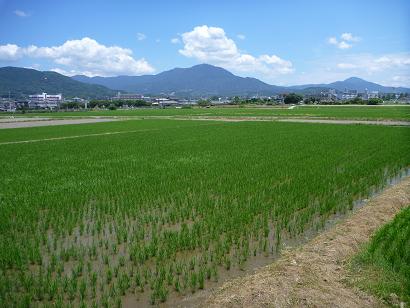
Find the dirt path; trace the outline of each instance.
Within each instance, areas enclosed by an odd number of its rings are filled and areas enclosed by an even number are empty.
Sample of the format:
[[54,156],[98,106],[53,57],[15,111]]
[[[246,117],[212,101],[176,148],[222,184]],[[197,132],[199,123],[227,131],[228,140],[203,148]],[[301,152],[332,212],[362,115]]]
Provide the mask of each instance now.
[[19,117],[13,118],[0,118],[0,129],[5,128],[33,127],[38,126],[64,125],[71,124],[92,123],[125,120],[163,119],[164,120],[187,120],[232,122],[255,121],[268,121],[289,122],[312,123],[337,124],[344,124],[359,125],[357,124],[370,125],[397,126],[410,126],[410,121],[398,120],[391,120],[387,119],[383,120],[335,119],[316,117],[304,117],[262,116],[234,116],[230,117],[222,116],[106,116],[102,117],[97,117],[59,118],[26,118]]
[[279,119],[276,121],[285,122],[292,122],[313,123],[338,124],[358,124],[377,125],[398,126],[410,126],[410,122],[405,121],[389,120],[342,120],[320,119],[289,119],[285,118],[287,119]]
[[277,116],[277,117],[264,116],[260,117],[251,117],[235,116],[231,117],[213,116],[210,117],[206,116],[193,116],[175,117],[172,118],[180,120],[195,120],[218,121],[232,122],[253,121],[268,121],[289,122],[312,123],[337,124],[360,124],[373,125],[396,126],[410,126],[410,121],[390,120],[363,120],[337,119],[315,118],[297,117],[299,118],[290,118]]
[[387,189],[381,194],[370,200],[367,205],[353,213],[347,218],[301,247],[285,251],[280,259],[268,266],[258,270],[254,274],[227,282],[212,294],[202,306],[207,307],[350,307],[379,307],[384,305],[372,296],[348,287],[345,282],[348,277],[348,273],[345,266],[350,257],[359,251],[360,245],[368,241],[374,231],[393,218],[398,211],[410,203],[410,176],[398,184]]
[[92,118],[70,119],[61,119],[39,118],[6,118],[4,119],[0,119],[0,129],[15,128],[29,127],[48,126],[75,124],[93,123],[104,122],[115,121],[115,118]]

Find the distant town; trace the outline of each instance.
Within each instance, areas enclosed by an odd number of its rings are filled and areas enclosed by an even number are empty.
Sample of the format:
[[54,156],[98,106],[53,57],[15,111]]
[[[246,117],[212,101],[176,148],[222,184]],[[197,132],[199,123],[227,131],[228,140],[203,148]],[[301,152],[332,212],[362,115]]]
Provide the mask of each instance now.
[[183,99],[170,96],[145,96],[140,94],[119,92],[115,96],[102,99],[97,99],[89,100],[81,97],[65,98],[61,93],[57,94],[41,93],[32,95],[28,95],[26,99],[1,98],[0,103],[0,111],[5,112],[10,112],[36,110],[56,110],[103,109],[130,109],[147,107],[156,108],[186,108],[193,106],[208,107],[222,105],[239,105],[243,104],[264,105],[308,104],[329,105],[351,104],[376,105],[385,103],[394,104],[410,104],[410,98],[408,93],[381,93],[378,91],[370,91],[366,90],[362,93],[355,90],[338,91],[334,89],[327,89],[319,93],[311,94],[298,94],[292,93],[267,96],[261,96],[241,97],[237,96],[231,97],[210,97],[187,99]]

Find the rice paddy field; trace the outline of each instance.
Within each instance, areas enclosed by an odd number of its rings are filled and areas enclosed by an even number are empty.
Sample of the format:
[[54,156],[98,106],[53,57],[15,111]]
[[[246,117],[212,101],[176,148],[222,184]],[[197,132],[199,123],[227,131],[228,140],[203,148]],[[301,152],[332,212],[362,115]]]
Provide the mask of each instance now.
[[371,106],[350,106],[298,106],[292,109],[285,107],[267,107],[263,108],[259,107],[223,107],[201,108],[181,109],[171,108],[163,109],[143,108],[131,110],[112,110],[65,112],[58,112],[26,113],[20,116],[29,117],[43,116],[52,117],[76,117],[99,116],[124,116],[128,117],[133,116],[213,116],[234,117],[238,116],[279,117],[313,117],[337,119],[364,119],[379,120],[386,119],[410,121],[410,105]]
[[403,173],[410,167],[410,129],[406,127],[392,127],[265,122],[235,122],[156,120],[151,119],[20,129],[4,129],[0,131],[0,186],[0,307],[70,306],[93,307],[142,306],[171,303],[176,304],[185,297],[216,285],[231,273],[245,271],[256,258],[271,259],[279,253],[285,242],[302,238],[308,232],[322,229],[331,218],[351,210],[358,201],[383,188],[387,180]]

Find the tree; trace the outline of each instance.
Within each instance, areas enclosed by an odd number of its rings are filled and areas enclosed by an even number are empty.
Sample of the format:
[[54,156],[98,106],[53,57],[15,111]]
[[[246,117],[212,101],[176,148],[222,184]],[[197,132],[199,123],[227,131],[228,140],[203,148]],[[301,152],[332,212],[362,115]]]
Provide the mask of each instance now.
[[285,104],[297,104],[301,101],[303,100],[303,96],[299,94],[293,93],[289,93],[291,94],[286,95],[284,101]]
[[206,100],[202,99],[198,101],[197,104],[198,106],[203,107],[208,106],[210,104],[209,100]]
[[345,102],[345,104],[353,104],[360,105],[364,104],[364,100],[361,99],[363,98],[357,97],[356,97],[353,99]]
[[379,98],[370,98],[369,100],[368,98],[367,104],[370,105],[375,105],[382,104],[383,102],[383,100]]
[[235,96],[231,102],[231,103],[235,105],[239,105],[241,103],[241,99],[237,96]]

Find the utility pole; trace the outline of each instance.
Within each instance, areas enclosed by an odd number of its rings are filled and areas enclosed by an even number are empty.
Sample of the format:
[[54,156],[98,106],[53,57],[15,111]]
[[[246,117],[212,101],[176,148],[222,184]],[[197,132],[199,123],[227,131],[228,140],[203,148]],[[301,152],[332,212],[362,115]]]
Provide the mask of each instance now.
[[10,98],[11,94],[9,90],[8,102],[9,104],[9,112],[11,112],[11,102]]

